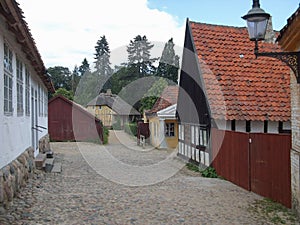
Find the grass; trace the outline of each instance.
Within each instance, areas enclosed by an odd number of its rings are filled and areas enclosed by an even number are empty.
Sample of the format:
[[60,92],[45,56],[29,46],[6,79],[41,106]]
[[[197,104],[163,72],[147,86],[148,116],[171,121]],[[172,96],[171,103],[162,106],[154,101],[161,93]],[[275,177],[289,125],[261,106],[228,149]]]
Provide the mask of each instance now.
[[201,169],[197,166],[191,163],[187,163],[186,166],[188,169],[192,171],[202,173],[200,174],[204,177],[211,178],[220,178],[213,167],[206,167],[205,169]]
[[287,208],[281,204],[273,201],[273,200],[266,198],[265,198],[261,200],[258,200],[250,206],[250,210],[256,214],[257,214],[273,224],[296,224],[297,220],[297,216],[296,215],[292,210]]

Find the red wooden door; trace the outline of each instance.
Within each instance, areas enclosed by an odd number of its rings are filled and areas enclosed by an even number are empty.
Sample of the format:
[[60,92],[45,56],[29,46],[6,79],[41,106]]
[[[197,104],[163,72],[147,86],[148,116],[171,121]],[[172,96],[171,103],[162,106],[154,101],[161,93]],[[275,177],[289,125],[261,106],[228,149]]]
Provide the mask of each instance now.
[[250,134],[251,141],[250,148],[250,158],[251,166],[250,164],[251,172],[251,191],[279,202],[286,206],[290,208],[291,206],[291,178],[290,159],[291,139],[291,135],[267,134]]

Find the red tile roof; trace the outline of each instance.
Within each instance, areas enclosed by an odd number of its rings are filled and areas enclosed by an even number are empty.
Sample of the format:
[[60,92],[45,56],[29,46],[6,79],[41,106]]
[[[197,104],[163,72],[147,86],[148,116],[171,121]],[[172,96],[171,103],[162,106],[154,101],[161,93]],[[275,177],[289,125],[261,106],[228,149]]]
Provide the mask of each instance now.
[[177,103],[178,94],[178,90],[179,90],[178,86],[167,86],[164,90],[161,95],[157,100],[151,110],[147,112],[147,114],[151,114],[156,113],[161,110],[166,108],[172,105]]
[[[198,56],[205,87],[209,103],[213,118],[232,120],[243,120],[262,121],[266,120],[275,121],[290,121],[290,69],[285,64],[278,60],[268,57],[260,57],[256,60],[253,52],[254,48],[254,44],[249,40],[246,28],[242,28],[207,24],[202,23],[190,22],[191,31],[194,43]],[[280,51],[279,45],[274,44],[264,43],[260,43],[259,48],[260,52]]]

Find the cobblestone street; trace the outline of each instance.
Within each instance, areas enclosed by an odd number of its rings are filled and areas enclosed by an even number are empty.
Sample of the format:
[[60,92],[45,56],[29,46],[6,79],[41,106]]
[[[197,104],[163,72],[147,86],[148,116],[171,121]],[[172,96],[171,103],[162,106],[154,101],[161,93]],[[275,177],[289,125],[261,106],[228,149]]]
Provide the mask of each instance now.
[[[151,181],[152,185],[142,185],[142,182],[131,185],[124,185],[124,180],[120,179],[120,182],[113,181],[99,174],[102,167],[87,163],[89,155],[96,160],[95,151],[106,151],[125,164],[130,164],[139,169],[141,165],[151,165],[161,161],[172,153],[171,151],[150,149],[128,149],[121,143],[114,139],[112,134],[110,145],[105,146],[89,143],[50,143],[57,160],[62,163],[62,173],[54,174],[37,171],[28,184],[14,201],[7,212],[0,212],[0,225],[13,224],[107,224],[269,224],[259,216],[249,210],[249,205],[262,197],[246,191],[224,180],[203,178],[199,174],[186,169],[183,162],[174,157],[168,165],[181,170],[176,174],[158,182]],[[108,163],[104,164],[104,160],[100,156],[99,161],[112,174],[123,175],[114,169],[122,169]],[[139,177],[130,173],[128,177]],[[134,146],[130,141],[125,144]],[[161,170],[161,174],[170,175]]]

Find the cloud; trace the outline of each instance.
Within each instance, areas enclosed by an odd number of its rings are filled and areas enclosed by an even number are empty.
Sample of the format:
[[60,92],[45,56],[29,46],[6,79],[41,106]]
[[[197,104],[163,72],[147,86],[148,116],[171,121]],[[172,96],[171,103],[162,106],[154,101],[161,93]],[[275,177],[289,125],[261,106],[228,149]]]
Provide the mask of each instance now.
[[[95,51],[95,46],[101,35],[105,35],[109,43],[113,55],[115,51],[124,55],[123,59],[127,57],[125,48],[136,35],[146,35],[149,41],[153,42],[162,42],[162,47],[172,36],[176,45],[183,46],[184,30],[184,21],[178,22],[177,18],[165,12],[154,9],[147,8],[147,0],[129,0],[125,1],[119,0],[87,0],[83,1],[65,0],[21,0],[20,6],[24,12],[25,20],[27,21],[42,57],[46,67],[55,66],[65,66],[72,70],[76,64],[79,66],[85,57],[92,64]],[[119,50],[123,47],[123,51]]]

